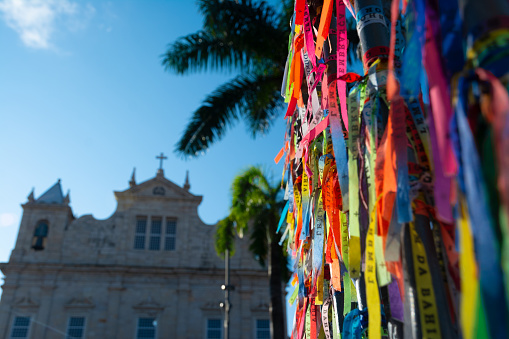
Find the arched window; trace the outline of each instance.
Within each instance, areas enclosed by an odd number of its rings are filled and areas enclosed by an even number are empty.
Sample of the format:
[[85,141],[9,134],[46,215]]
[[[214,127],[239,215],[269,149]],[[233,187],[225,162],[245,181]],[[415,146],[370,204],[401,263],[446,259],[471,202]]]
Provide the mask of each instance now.
[[32,248],[35,250],[43,250],[45,247],[49,229],[48,225],[48,221],[42,220],[38,222],[34,232],[34,234],[32,242]]

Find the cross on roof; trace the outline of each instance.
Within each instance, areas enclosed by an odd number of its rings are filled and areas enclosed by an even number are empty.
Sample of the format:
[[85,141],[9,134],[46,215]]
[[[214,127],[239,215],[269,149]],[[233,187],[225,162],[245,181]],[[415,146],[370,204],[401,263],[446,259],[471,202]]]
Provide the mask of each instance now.
[[159,169],[162,170],[163,160],[169,159],[165,156],[163,156],[165,155],[161,152],[160,156],[155,156],[157,157],[155,158],[160,160],[160,165]]

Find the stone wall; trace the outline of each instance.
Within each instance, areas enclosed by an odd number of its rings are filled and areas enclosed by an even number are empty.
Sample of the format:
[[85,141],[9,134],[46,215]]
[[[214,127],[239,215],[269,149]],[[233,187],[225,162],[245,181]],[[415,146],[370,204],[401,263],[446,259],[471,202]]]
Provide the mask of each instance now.
[[[41,204],[34,200],[23,205],[24,212],[17,241],[9,262],[0,264],[0,268],[6,277],[0,307],[0,338],[7,338],[15,315],[30,315],[32,320],[30,338],[45,339],[63,337],[69,316],[86,316],[86,338],[134,338],[138,317],[153,317],[157,319],[157,338],[206,338],[206,318],[223,318],[219,303],[224,300],[224,293],[220,287],[224,282],[224,260],[217,256],[214,249],[215,226],[203,224],[196,212],[202,198],[192,194],[159,175],[154,178],[115,195],[119,206],[114,214],[106,220],[97,220],[90,215],[75,218],[67,201],[60,204]],[[236,239],[236,255],[231,260],[231,283],[237,288],[231,295],[231,338],[254,338],[255,318],[268,319],[269,290],[266,270],[260,267],[248,250],[248,240]],[[174,251],[141,249],[133,249],[137,216],[171,218],[177,220],[176,247]],[[35,225],[40,220],[48,220],[49,232],[45,249],[41,251],[34,251],[31,246]],[[146,234],[150,237],[150,222]]]

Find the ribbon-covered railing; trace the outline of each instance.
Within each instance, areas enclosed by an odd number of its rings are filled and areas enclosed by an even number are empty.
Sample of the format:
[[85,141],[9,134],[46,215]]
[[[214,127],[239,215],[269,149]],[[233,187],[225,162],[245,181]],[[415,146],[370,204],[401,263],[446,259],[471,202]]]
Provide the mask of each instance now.
[[[288,239],[288,250],[294,260],[293,291],[289,300],[295,307],[292,338],[508,338],[509,334],[509,95],[509,5],[507,1],[369,0],[296,0],[291,32],[288,59],[282,91],[288,106],[286,114],[287,130],[283,149],[275,159],[284,163],[288,203],[283,213],[279,231]],[[348,71],[347,16],[356,21],[364,71],[363,76]]]

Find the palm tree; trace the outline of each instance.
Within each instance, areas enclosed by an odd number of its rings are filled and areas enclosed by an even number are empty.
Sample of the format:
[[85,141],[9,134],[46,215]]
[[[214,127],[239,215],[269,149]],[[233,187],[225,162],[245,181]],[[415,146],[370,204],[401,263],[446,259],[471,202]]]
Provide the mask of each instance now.
[[[260,133],[267,132],[275,118],[281,115],[284,102],[280,94],[288,50],[285,43],[290,33],[290,19],[293,12],[293,0],[282,0],[282,11],[278,12],[264,1],[258,2],[250,0],[198,0],[199,10],[204,18],[203,27],[200,31],[180,38],[170,45],[163,57],[162,63],[165,69],[183,75],[193,72],[211,70],[223,70],[238,73],[234,78],[219,87],[205,98],[202,105],[195,111],[181,138],[176,145],[176,152],[184,156],[197,156],[222,137],[227,129],[242,118],[253,137]],[[350,50],[355,51],[358,39],[353,23],[349,32]],[[311,1],[310,10],[311,19],[315,16],[315,6],[322,5],[317,1]],[[355,58],[355,52],[348,54],[351,59]]]
[[271,338],[278,339],[286,338],[284,323],[284,302],[283,287],[288,277],[288,271],[286,257],[283,247],[279,245],[280,236],[276,232],[281,212],[285,203],[282,196],[282,191],[278,185],[272,185],[263,172],[259,167],[252,166],[245,170],[234,179],[232,186],[232,201],[229,216],[220,221],[216,233],[216,252],[222,256],[227,248],[233,255],[235,230],[239,235],[250,233],[250,250],[262,266],[267,266],[269,279],[270,301]]

